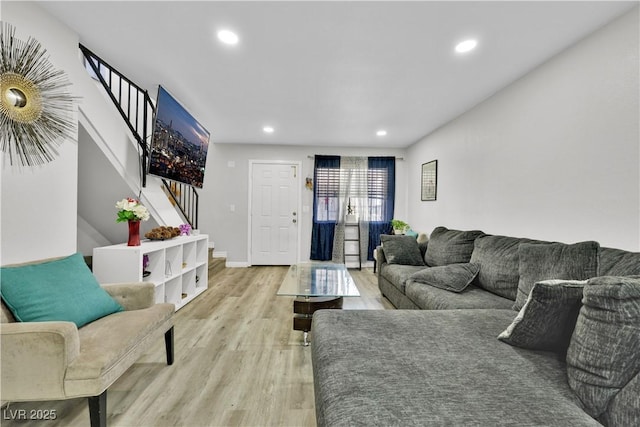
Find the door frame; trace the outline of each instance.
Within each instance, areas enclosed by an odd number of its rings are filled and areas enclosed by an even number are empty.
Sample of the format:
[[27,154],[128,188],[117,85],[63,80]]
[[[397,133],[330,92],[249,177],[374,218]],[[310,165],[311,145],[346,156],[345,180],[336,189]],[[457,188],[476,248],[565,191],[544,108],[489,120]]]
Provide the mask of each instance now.
[[283,165],[290,164],[296,166],[297,170],[295,178],[295,183],[297,190],[296,194],[297,200],[296,213],[297,211],[297,234],[295,254],[295,263],[300,262],[301,232],[302,221],[301,220],[302,195],[301,180],[302,162],[293,160],[261,160],[249,159],[248,178],[248,210],[247,214],[248,220],[248,229],[247,254],[248,266],[252,266],[252,206],[253,184],[253,173],[254,165],[261,164]]

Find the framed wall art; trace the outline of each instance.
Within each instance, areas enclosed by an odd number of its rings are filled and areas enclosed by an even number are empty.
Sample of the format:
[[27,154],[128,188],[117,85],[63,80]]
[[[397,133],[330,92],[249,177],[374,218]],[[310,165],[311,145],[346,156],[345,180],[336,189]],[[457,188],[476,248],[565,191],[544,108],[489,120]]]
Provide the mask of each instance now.
[[435,201],[437,194],[437,169],[438,161],[434,160],[429,162],[422,164],[421,179],[421,201]]
[[77,122],[73,116],[76,99],[66,90],[71,84],[64,72],[54,68],[48,58],[47,52],[37,40],[29,37],[26,42],[15,37],[15,27],[5,22],[0,21],[0,136],[2,151],[8,155],[10,164],[20,164],[24,166],[42,165],[51,161],[58,155],[58,148],[65,139],[77,139]]

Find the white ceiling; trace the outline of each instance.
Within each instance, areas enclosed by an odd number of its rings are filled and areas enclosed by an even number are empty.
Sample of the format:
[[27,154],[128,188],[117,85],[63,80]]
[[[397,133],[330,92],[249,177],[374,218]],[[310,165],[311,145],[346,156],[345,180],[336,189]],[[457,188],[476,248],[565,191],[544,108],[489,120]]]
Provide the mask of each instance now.
[[[46,1],[39,4],[78,33],[82,43],[155,96],[159,83],[172,93],[211,133],[213,143],[256,143],[365,147],[405,147],[448,122],[582,38],[638,4],[638,2],[586,1],[552,2],[458,2],[448,1],[398,2],[319,1],[313,2],[226,2],[148,1],[144,2]],[[223,27],[237,31],[241,42],[234,48],[220,44],[214,34]],[[454,44],[469,37],[478,38],[478,48],[464,57],[454,53]],[[272,125],[276,131],[269,135],[261,132],[264,125]],[[375,136],[377,129],[387,129],[386,137]]]

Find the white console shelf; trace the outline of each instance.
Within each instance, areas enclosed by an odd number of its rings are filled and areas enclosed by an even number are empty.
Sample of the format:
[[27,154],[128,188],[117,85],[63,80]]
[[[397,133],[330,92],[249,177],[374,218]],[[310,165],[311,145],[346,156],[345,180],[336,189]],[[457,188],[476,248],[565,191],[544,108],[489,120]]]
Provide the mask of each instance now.
[[[208,235],[195,235],[193,236],[181,236],[163,241],[143,240],[140,246],[128,246],[124,244],[94,248],[93,253],[93,272],[100,283],[135,282],[153,282],[155,286],[155,303],[167,302],[175,305],[177,311],[207,289],[208,277]],[[148,266],[143,270],[143,258],[148,255]],[[144,271],[150,273],[145,276]]]

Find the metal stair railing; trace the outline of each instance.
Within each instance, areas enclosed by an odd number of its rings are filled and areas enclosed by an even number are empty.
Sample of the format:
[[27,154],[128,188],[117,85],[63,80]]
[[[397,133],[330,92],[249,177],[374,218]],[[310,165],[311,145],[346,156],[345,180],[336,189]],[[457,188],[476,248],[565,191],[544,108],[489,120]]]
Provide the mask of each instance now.
[[[149,147],[147,143],[149,136],[149,122],[155,111],[155,107],[147,91],[141,88],[117,70],[80,43],[78,44],[87,65],[104,88],[134,137],[140,150],[140,159],[142,187],[146,187],[146,178],[149,159]],[[198,228],[198,194],[194,187],[190,185],[162,179],[163,187],[170,200],[194,230]]]
[[162,178],[163,187],[173,205],[178,208],[181,213],[194,230],[198,228],[199,196],[195,189],[190,185],[174,181],[168,181]]

